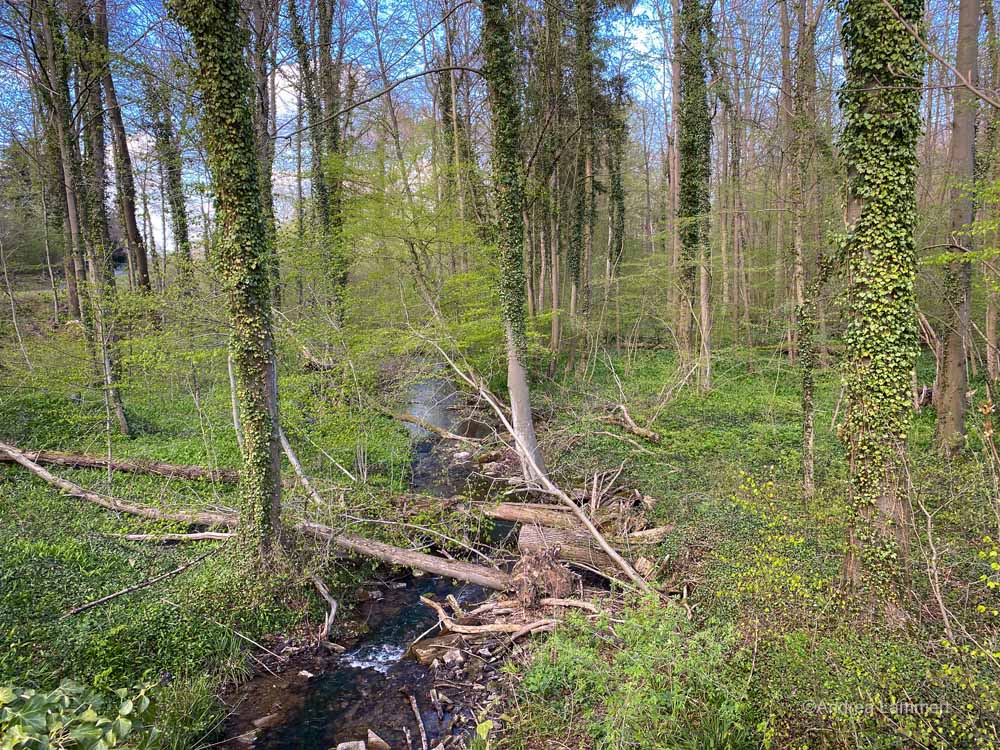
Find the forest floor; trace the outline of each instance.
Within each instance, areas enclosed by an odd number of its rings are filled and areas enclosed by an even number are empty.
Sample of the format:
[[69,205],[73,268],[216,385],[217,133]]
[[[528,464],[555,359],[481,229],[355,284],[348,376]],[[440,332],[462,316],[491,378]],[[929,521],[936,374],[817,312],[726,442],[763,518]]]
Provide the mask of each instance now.
[[[998,582],[995,475],[983,451],[983,415],[973,410],[970,447],[959,459],[947,463],[932,452],[933,410],[925,409],[913,420],[910,470],[918,535],[910,585],[901,595],[910,620],[890,630],[861,600],[843,594],[839,581],[848,513],[846,459],[833,427],[840,385],[835,368],[822,371],[817,392],[817,496],[806,504],[801,495],[799,379],[786,357],[770,349],[733,348],[716,353],[714,389],[704,394],[687,381],[670,352],[639,350],[603,355],[573,374],[536,382],[535,405],[543,451],[560,487],[583,489],[601,472],[618,472],[615,484],[653,500],[643,511],[652,525],[673,527],[656,551],[658,600],[618,591],[615,605],[596,618],[579,613],[548,635],[534,637],[505,665],[503,697],[480,719],[493,721],[489,739],[472,739],[473,746],[521,748],[996,747],[1000,698],[996,646]],[[325,611],[308,578],[320,574],[344,605],[337,624],[351,623],[356,591],[377,569],[370,563],[341,564],[320,547],[303,544],[271,590],[254,597],[226,554],[212,555],[183,574],[63,620],[69,609],[192,560],[212,543],[166,546],[124,540],[123,533],[185,531],[179,524],[126,517],[62,496],[18,467],[0,466],[0,684],[50,688],[67,676],[105,689],[151,683],[166,747],[195,748],[214,741],[225,712],[217,697],[221,686],[241,682],[259,669],[260,645],[309,641]],[[0,437],[26,449],[57,449],[222,468],[239,465],[230,421],[224,347],[216,340],[195,349],[166,348],[163,331],[149,330],[128,340],[126,402],[135,434],[107,441],[100,395],[79,388],[87,357],[74,330],[43,331],[40,323],[25,336],[30,369],[15,344],[5,346],[0,373]],[[325,517],[359,516],[354,530],[402,544],[405,534],[377,521],[398,518],[397,499],[406,493],[412,448],[404,426],[355,394],[379,392],[389,403],[410,375],[379,364],[346,377],[303,371],[294,353],[283,352],[281,386],[286,429],[329,504]],[[97,491],[167,507],[232,508],[235,489],[221,484],[60,468],[59,474]],[[420,510],[417,521],[457,539],[473,539],[481,519],[431,506]],[[601,420],[616,403],[661,438],[652,443]],[[288,507],[305,508],[303,494],[290,490]],[[920,380],[932,379],[933,361],[923,361]]]

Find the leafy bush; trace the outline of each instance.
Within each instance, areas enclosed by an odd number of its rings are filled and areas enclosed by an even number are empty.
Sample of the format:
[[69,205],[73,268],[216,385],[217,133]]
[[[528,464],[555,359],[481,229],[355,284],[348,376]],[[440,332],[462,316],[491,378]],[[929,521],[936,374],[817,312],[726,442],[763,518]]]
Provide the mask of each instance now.
[[54,690],[46,692],[0,686],[0,749],[5,750],[59,750],[63,749],[100,750],[117,747],[149,748],[157,741],[158,731],[147,722],[152,708],[147,685],[134,690],[123,689],[107,694],[67,680]]

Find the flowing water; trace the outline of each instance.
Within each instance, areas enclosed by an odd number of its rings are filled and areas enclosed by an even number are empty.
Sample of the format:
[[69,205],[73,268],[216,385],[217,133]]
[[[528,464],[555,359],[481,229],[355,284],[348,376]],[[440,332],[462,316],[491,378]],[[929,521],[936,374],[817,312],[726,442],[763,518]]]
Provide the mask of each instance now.
[[[420,748],[421,740],[409,696],[415,697],[430,747],[453,732],[459,709],[437,711],[427,696],[436,683],[432,669],[405,655],[410,644],[437,624],[437,615],[418,600],[425,593],[441,599],[452,593],[462,604],[483,600],[486,592],[482,588],[437,577],[410,575],[390,584],[362,607],[362,615],[369,631],[351,649],[326,665],[324,673],[295,688],[306,692],[284,705],[296,706],[283,716],[280,724],[259,733],[253,746],[267,750],[327,750],[342,742],[365,739],[370,728],[394,748],[407,748],[407,730],[414,748]],[[418,426],[407,424],[415,443],[411,487],[418,492],[446,496],[463,489],[471,467],[444,463],[434,449],[438,441],[435,435]],[[442,429],[470,434],[470,424],[460,424],[454,413],[458,396],[451,382],[434,376],[411,387],[409,411],[415,416]]]

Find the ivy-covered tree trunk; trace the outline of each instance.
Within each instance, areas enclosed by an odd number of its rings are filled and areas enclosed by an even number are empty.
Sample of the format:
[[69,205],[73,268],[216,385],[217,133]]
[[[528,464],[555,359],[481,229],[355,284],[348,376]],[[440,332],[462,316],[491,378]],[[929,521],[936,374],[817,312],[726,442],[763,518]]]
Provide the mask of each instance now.
[[521,169],[520,108],[521,97],[517,87],[517,62],[511,38],[510,9],[503,0],[483,0],[482,44],[491,116],[493,143],[492,157],[498,222],[497,237],[500,270],[499,289],[508,361],[508,386],[515,437],[522,456],[522,471],[528,479],[545,472],[545,465],[538,446],[534,429],[525,361],[527,352],[525,333],[525,290],[523,266],[523,193]]
[[578,130],[576,176],[574,196],[574,213],[573,240],[569,250],[568,262],[571,286],[569,307],[571,316],[587,307],[589,262],[592,256],[593,224],[595,189],[593,174],[595,135],[594,112],[594,44],[597,6],[595,0],[578,0],[576,11],[576,45],[574,67]]
[[678,116],[679,182],[678,230],[681,244],[681,286],[676,321],[678,344],[681,356],[690,359],[693,355],[695,312],[695,293],[699,260],[705,262],[708,237],[710,202],[709,185],[711,166],[711,118],[708,106],[706,74],[707,70],[706,40],[710,10],[699,0],[683,0],[680,13],[681,33],[678,53],[680,68],[680,99]]
[[[963,446],[965,438],[966,393],[968,385],[966,344],[970,337],[971,263],[961,257],[971,249],[972,239],[969,229],[974,216],[973,184],[975,176],[975,134],[978,100],[974,92],[959,82],[954,91],[953,116],[949,160],[954,182],[951,192],[951,249],[955,256],[946,269],[945,284],[946,318],[940,391],[934,399],[937,410],[937,437],[939,449],[946,455],[953,455]],[[980,0],[960,0],[956,66],[959,73],[975,86],[978,81],[978,40],[980,21]]]
[[[909,511],[906,494],[905,467],[911,410],[910,379],[918,349],[915,327],[914,285],[916,266],[913,232],[916,209],[915,191],[917,163],[916,142],[921,130],[919,108],[924,60],[919,44],[881,0],[845,0],[842,31],[847,76],[840,97],[845,120],[841,146],[848,173],[846,261],[847,290],[844,374],[848,408],[841,432],[849,453],[852,513],[844,572],[847,584],[857,587],[864,579],[870,593],[894,597],[896,577],[905,570],[908,549]],[[923,9],[921,0],[892,0],[899,17],[915,27],[920,25]]]
[[[999,278],[993,269],[991,263],[983,263],[982,271],[986,279],[987,293],[987,304],[985,314],[985,354],[987,374],[992,382],[1000,379],[1000,327],[997,322],[1000,311],[1000,295],[997,290]],[[994,181],[1000,179],[1000,110],[990,106],[985,118],[985,126],[981,130],[983,137],[982,148],[977,151],[977,171],[985,180]],[[989,85],[992,90],[1000,89],[1000,35],[998,31],[995,4],[994,0],[984,0],[983,7],[986,30],[986,53],[984,57]],[[980,211],[996,211],[997,201],[980,202]],[[990,237],[995,246],[997,235],[995,231]]]
[[271,315],[270,262],[272,249],[268,245],[268,235],[259,196],[258,163],[250,110],[251,84],[248,68],[243,58],[244,40],[241,28],[239,0],[172,0],[170,7],[192,36],[197,58],[197,79],[202,98],[202,124],[215,195],[219,232],[214,256],[227,296],[232,328],[230,349],[236,372],[240,421],[244,436],[244,459],[241,480],[240,538],[245,552],[262,561],[268,559],[279,524],[280,502],[280,451],[276,377]]

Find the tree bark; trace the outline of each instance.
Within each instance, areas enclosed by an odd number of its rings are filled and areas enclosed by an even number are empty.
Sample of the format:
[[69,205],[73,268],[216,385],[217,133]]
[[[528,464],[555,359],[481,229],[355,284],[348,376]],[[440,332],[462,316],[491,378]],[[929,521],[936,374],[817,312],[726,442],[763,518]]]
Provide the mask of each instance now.
[[546,550],[557,550],[560,559],[572,564],[612,577],[617,575],[618,567],[614,562],[595,542],[592,536],[587,531],[562,528],[553,528],[532,524],[522,524],[518,538],[518,550],[523,555]]
[[99,0],[96,4],[96,13],[101,45],[110,61],[105,65],[102,80],[103,89],[106,97],[114,151],[116,179],[119,187],[119,195],[122,219],[126,234],[129,256],[133,264],[138,287],[147,292],[151,290],[147,253],[136,219],[136,195],[133,168],[122,114],[111,70],[108,40],[108,24],[106,0]]
[[917,353],[914,287],[917,266],[913,234],[916,212],[917,137],[921,129],[919,111],[921,89],[912,87],[913,80],[922,80],[924,60],[917,42],[894,14],[911,24],[919,24],[923,10],[921,0],[900,0],[891,12],[881,0],[846,0],[842,32],[847,79],[840,98],[846,119],[841,143],[848,179],[846,260],[848,328],[845,333],[846,353],[844,370],[848,409],[842,432],[847,443],[851,483],[852,513],[844,575],[849,586],[859,587],[866,572],[870,593],[887,595],[890,609],[899,609],[897,581],[906,575],[909,545],[909,507],[906,496],[907,434],[912,410],[910,380]]
[[[972,249],[972,236],[968,232],[974,217],[975,133],[978,99],[972,90],[960,84],[955,87],[949,162],[955,182],[951,190],[950,242],[956,257],[948,264],[945,281],[946,321],[944,335],[944,354],[940,392],[935,393],[938,447],[944,455],[952,456],[964,446],[968,380],[966,343],[970,335],[971,276],[972,264],[961,257]],[[958,72],[974,86],[978,84],[978,41],[980,21],[980,0],[960,0],[956,66]]]

